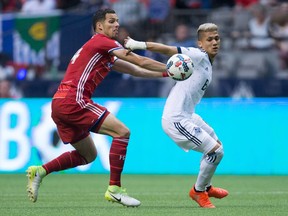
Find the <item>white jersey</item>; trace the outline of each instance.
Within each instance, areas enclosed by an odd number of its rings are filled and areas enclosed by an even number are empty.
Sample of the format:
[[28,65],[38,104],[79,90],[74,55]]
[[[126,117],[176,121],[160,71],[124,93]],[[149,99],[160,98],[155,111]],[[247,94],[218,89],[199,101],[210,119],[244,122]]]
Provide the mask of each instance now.
[[173,122],[177,122],[184,118],[190,118],[194,112],[196,104],[198,104],[203,96],[207,88],[212,80],[212,65],[209,59],[208,55],[205,51],[198,48],[190,47],[185,48],[183,47],[178,47],[178,53],[182,53],[187,55],[191,58],[194,65],[194,71],[192,75],[186,80],[182,81],[177,81],[175,85],[171,90],[166,102],[163,113],[162,118],[168,121]]

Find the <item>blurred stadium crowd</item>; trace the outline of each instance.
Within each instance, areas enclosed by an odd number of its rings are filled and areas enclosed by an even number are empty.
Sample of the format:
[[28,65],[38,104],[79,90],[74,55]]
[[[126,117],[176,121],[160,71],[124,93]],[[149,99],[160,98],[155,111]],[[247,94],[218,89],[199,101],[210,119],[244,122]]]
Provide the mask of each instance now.
[[[273,0],[156,0],[0,0],[1,20],[12,20],[13,13],[13,28],[17,29],[18,34],[12,29],[5,30],[6,23],[2,22],[0,36],[0,98],[43,97],[52,97],[64,73],[69,60],[81,45],[91,37],[91,17],[94,11],[100,8],[109,7],[115,9],[119,17],[121,26],[119,30],[118,40],[122,44],[125,37],[130,36],[138,40],[155,41],[178,46],[196,46],[196,31],[199,25],[204,22],[213,22],[219,25],[222,45],[221,50],[214,63],[214,79],[205,97],[230,97],[241,98],[264,97],[288,97],[288,1]],[[136,78],[116,73],[111,73],[96,91],[94,96],[101,97],[166,97],[174,82],[169,79],[154,80]],[[23,39],[17,42],[15,39],[23,37],[34,31],[39,34],[41,28],[34,23],[34,28],[22,28],[29,17],[39,19],[44,16],[47,22],[47,17],[52,15],[60,17],[57,25],[60,33],[51,36],[54,42],[48,42],[48,36],[44,37],[43,53],[40,48],[28,48],[27,42],[32,47],[38,43],[40,39],[34,41]],[[138,53],[160,61],[164,62],[169,58],[146,50]],[[14,51],[9,51],[9,43],[14,43]],[[27,57],[28,50],[32,50],[31,57]],[[56,46],[59,46],[56,53]],[[33,49],[38,50],[32,53]],[[12,38],[9,42],[8,38]]]

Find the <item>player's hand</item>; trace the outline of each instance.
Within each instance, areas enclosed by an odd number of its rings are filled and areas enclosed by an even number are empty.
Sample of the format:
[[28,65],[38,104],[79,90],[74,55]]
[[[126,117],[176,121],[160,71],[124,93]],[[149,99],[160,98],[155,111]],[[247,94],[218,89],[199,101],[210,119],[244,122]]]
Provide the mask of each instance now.
[[146,43],[141,41],[137,41],[129,37],[128,36],[125,40],[124,38],[124,47],[132,51],[136,49],[140,49],[145,50],[147,47]]

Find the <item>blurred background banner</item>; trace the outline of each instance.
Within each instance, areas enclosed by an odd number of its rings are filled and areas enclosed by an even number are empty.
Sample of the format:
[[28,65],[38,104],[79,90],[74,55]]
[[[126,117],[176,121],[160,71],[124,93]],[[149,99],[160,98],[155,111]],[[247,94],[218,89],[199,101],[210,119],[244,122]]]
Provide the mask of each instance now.
[[[127,35],[137,40],[154,41],[175,46],[197,46],[197,29],[200,24],[207,22],[212,22],[218,25],[221,39],[221,48],[213,64],[213,81],[206,92],[205,97],[224,97],[243,98],[266,97],[288,97],[288,1],[187,1],[163,0],[155,1],[137,0],[133,1],[123,0],[112,1],[76,0],[66,1],[62,0],[22,1],[0,1],[0,87],[2,79],[9,85],[12,91],[5,95],[14,98],[49,98],[53,96],[72,56],[93,34],[91,26],[92,17],[97,9],[107,7],[115,9],[119,18],[120,26],[117,40],[122,44]],[[104,83],[94,93],[93,97],[166,97],[174,83],[168,79],[149,80],[121,74],[114,71],[105,78]],[[165,63],[168,57],[161,54],[144,51],[134,51],[139,54]],[[121,86],[122,92],[116,88],[104,88],[108,86],[117,86]],[[0,98],[5,96],[0,91]]]
[[47,15],[37,15],[31,16],[31,14],[27,15],[18,14],[15,18],[14,48],[14,61],[19,64],[22,64],[43,66],[46,64],[51,67],[51,63],[54,67],[58,67],[59,52],[60,30],[59,22],[60,16],[54,13]]
[[[265,98],[257,99],[241,99],[237,100],[228,98],[205,98],[198,106],[196,111],[213,127],[224,145],[225,155],[223,161],[217,170],[217,174],[231,174],[288,175],[288,147],[286,138],[288,117],[288,99],[284,98],[270,99]],[[165,99],[161,98],[98,98],[94,101],[105,106],[129,127],[131,131],[131,138],[128,149],[128,153],[124,170],[125,173],[150,174],[197,174],[201,154],[194,152],[186,153],[175,145],[161,129],[161,117]],[[65,151],[71,149],[71,145],[64,145],[59,139],[55,125],[50,116],[51,112],[50,107],[51,99],[22,99],[16,100],[0,99],[0,173],[22,173],[29,165],[45,163]],[[98,158],[92,164],[65,171],[67,173],[108,173],[109,165],[108,159],[111,140],[108,136],[97,135],[93,134],[93,138],[98,149]]]
[[15,19],[13,14],[2,14],[4,15],[0,15],[0,52],[7,53],[7,55],[13,56],[13,34],[15,23]]

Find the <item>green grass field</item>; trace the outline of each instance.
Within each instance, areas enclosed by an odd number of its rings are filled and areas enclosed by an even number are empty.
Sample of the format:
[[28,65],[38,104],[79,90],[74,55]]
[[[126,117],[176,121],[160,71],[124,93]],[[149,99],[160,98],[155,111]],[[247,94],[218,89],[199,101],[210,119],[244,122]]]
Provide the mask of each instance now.
[[67,216],[77,215],[84,216],[92,215],[129,216],[189,216],[194,215],[199,216],[203,215],[224,216],[245,216],[256,215],[254,216],[288,215],[288,176],[215,176],[213,182],[215,186],[220,186],[229,190],[229,196],[221,200],[211,199],[217,209],[201,209],[188,196],[188,191],[195,181],[196,176],[182,175],[123,175],[122,180],[123,186],[127,188],[129,194],[142,201],[141,207],[135,208],[128,208],[118,204],[107,202],[104,198],[104,194],[106,190],[109,177],[108,175],[91,174],[52,174],[44,179],[40,189],[37,203],[33,203],[28,200],[26,193],[26,176],[23,174],[0,174],[0,214],[4,216],[24,215],[35,216],[49,215],[50,216],[60,215]]

